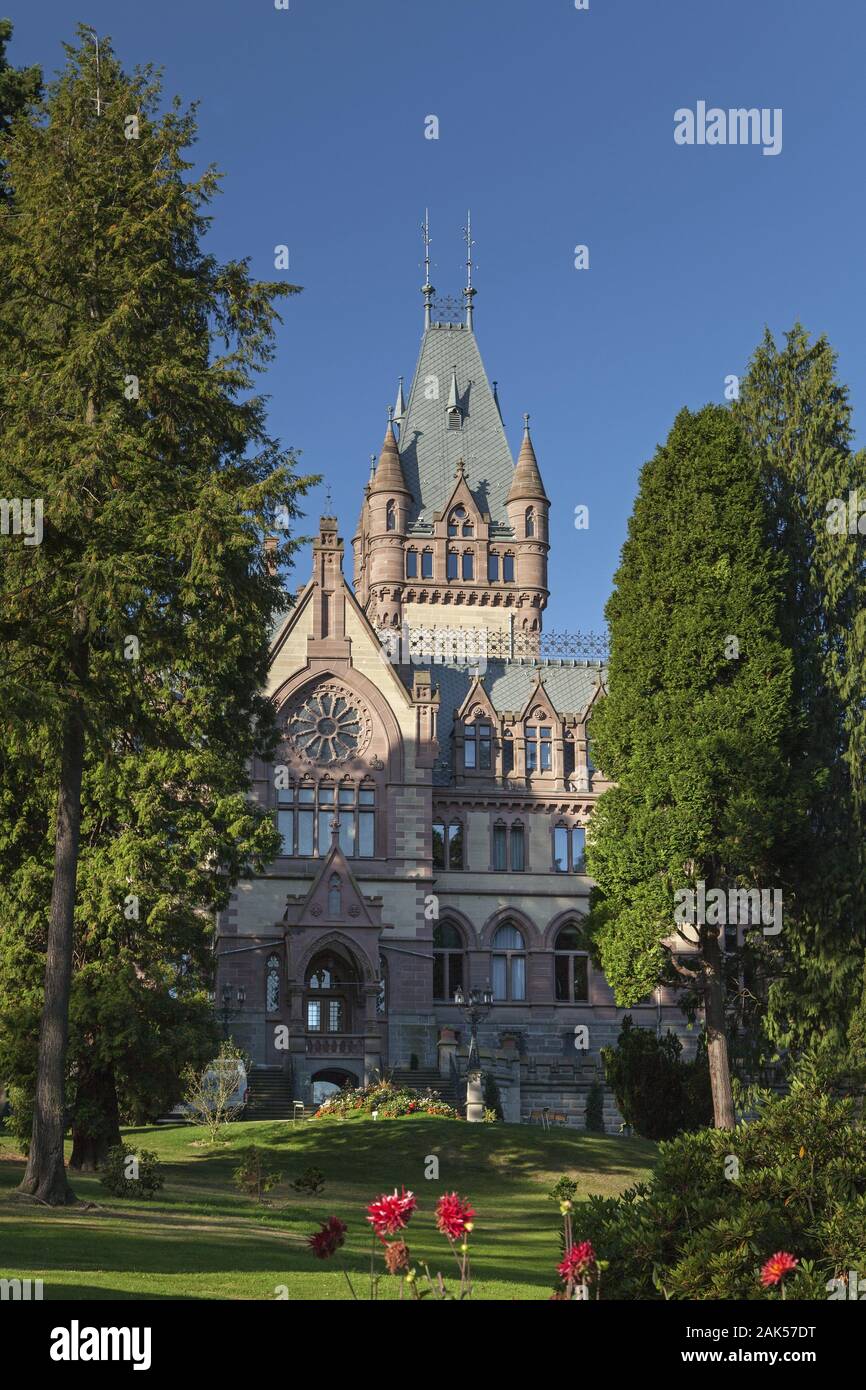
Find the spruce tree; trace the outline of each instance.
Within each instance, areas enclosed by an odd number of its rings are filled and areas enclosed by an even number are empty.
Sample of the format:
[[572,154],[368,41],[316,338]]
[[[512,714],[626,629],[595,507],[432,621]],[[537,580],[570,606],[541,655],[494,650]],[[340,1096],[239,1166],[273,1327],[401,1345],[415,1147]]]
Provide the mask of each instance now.
[[790,799],[784,744],[792,711],[792,659],[779,633],[785,563],[771,544],[771,517],[761,485],[735,420],[725,408],[709,406],[695,414],[682,410],[665,442],[644,469],[607,612],[611,643],[607,694],[592,716],[593,758],[615,785],[600,798],[590,825],[587,868],[596,881],[589,923],[601,963],[620,1007],[633,1007],[661,983],[680,983],[686,1008],[703,1005],[716,1126],[734,1126],[727,1046],[722,926],[714,912],[699,913],[696,899],[692,925],[675,925],[678,892],[771,887],[772,847],[797,811]]
[[[0,219],[0,496],[29,504],[29,526],[0,539],[0,685],[6,758],[38,756],[54,783],[50,894],[33,923],[43,932],[45,969],[32,1136],[23,1189],[52,1204],[72,1200],[63,1162],[66,1056],[84,784],[102,762],[165,757],[164,776],[193,781],[188,797],[207,825],[232,799],[217,770],[223,758],[234,772],[254,754],[269,755],[274,745],[273,708],[264,698],[269,626],[288,598],[280,572],[294,550],[285,528],[269,565],[264,541],[295,515],[299,486],[291,457],[267,434],[265,401],[254,392],[255,373],[272,358],[277,298],[294,287],[253,280],[244,260],[221,264],[201,246],[219,179],[213,167],[192,178],[185,152],[195,137],[195,119],[176,102],[161,112],[159,82],[149,68],[125,75],[106,40],[101,40],[99,91],[93,45],[83,31],[42,102],[14,123],[3,151],[17,216]],[[214,838],[202,833],[189,841],[189,857],[210,851]],[[145,903],[144,931],[171,910]],[[117,891],[118,863],[113,863],[105,898]],[[40,854],[32,877],[48,892]]]
[[3,139],[8,133],[15,117],[24,111],[29,104],[37,99],[41,90],[41,74],[39,68],[17,69],[9,64],[6,55],[7,46],[12,36],[13,27],[9,19],[0,19],[0,216],[4,215],[4,204],[9,209],[11,201],[9,188],[6,181],[3,157]]
[[768,330],[751,360],[736,409],[775,515],[774,543],[787,562],[783,633],[795,656],[796,717],[790,726],[790,763],[805,790],[804,812],[780,859],[779,873],[791,881],[781,967],[768,995],[767,1027],[777,1042],[798,1049],[820,1042],[839,1053],[853,1007],[860,995],[866,949],[866,502],[866,454],[851,452],[852,422],[847,390],[836,378],[836,355],[823,335],[812,342],[800,323],[794,325],[779,348]]

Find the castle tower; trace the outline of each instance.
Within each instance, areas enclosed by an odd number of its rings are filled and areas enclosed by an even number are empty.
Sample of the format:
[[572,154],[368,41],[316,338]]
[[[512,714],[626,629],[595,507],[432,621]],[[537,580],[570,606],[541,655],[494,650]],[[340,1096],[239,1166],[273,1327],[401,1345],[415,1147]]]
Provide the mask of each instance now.
[[[375,474],[367,488],[353,545],[355,591],[377,631],[448,632],[473,630],[491,655],[529,655],[536,651],[547,597],[548,501],[527,425],[516,468],[506,438],[498,397],[488,379],[475,337],[470,228],[467,220],[467,283],[463,293],[462,321],[434,300],[427,255],[424,294],[424,328],[417,366],[406,402],[400,385],[397,400],[399,439],[390,420]],[[425,251],[430,243],[425,223]]]

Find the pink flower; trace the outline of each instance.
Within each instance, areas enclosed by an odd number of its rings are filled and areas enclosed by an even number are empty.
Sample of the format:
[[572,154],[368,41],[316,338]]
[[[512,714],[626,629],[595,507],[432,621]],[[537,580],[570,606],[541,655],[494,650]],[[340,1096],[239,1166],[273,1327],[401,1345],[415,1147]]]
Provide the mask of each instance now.
[[468,1200],[462,1199],[455,1192],[441,1196],[437,1205],[436,1212],[437,1226],[440,1232],[452,1240],[456,1240],[463,1236],[471,1226],[475,1213]]
[[371,1224],[375,1233],[380,1237],[387,1235],[394,1235],[405,1228],[412,1213],[416,1208],[416,1201],[412,1192],[408,1192],[402,1187],[399,1197],[395,1188],[393,1195],[385,1194],[367,1206],[368,1215],[367,1219]]
[[760,1278],[763,1287],[770,1287],[781,1282],[786,1274],[795,1271],[799,1261],[788,1252],[780,1251],[771,1256],[762,1267]]
[[596,1263],[596,1257],[592,1244],[586,1241],[576,1245],[570,1246],[566,1251],[564,1258],[558,1267],[558,1272],[561,1278],[566,1281],[579,1279],[586,1275]]
[[339,1218],[332,1216],[326,1222],[322,1223],[320,1231],[309,1237],[307,1242],[317,1257],[321,1259],[327,1258],[335,1254],[337,1249],[343,1245],[347,1227]]

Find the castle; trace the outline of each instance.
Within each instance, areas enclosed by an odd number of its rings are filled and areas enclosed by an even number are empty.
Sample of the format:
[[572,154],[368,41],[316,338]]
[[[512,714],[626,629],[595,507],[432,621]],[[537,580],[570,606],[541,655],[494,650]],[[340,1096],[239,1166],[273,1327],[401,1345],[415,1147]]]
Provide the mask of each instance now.
[[[274,813],[284,849],[265,874],[239,884],[217,924],[217,997],[234,1038],[249,1051],[257,1069],[278,1069],[294,1097],[316,1104],[336,1087],[388,1071],[438,1083],[457,1099],[464,1094],[471,1030],[475,1027],[482,1066],[496,1076],[506,1117],[515,1120],[545,1108],[582,1124],[590,1083],[599,1076],[598,1049],[615,1041],[623,1017],[602,974],[591,964],[582,930],[591,884],[584,867],[585,829],[605,782],[591,761],[591,711],[604,692],[604,663],[597,655],[544,655],[570,646],[542,632],[548,593],[548,499],[526,416],[515,466],[494,387],[489,383],[475,338],[471,268],[459,317],[439,313],[427,270],[421,350],[407,401],[401,384],[363,497],[353,541],[353,584],[348,584],[336,516],[321,517],[310,579],[272,634],[269,689],[284,737],[274,764],[253,766],[254,795]],[[674,995],[661,989],[630,1013],[643,1027],[683,1029]]]

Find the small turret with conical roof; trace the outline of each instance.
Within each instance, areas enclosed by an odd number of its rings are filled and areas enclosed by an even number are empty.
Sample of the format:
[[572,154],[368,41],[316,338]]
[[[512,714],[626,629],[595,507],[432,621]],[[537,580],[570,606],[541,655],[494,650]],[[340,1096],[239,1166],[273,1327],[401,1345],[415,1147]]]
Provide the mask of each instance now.
[[369,485],[367,503],[369,522],[368,538],[369,554],[368,576],[370,608],[380,626],[399,626],[404,568],[404,545],[411,494],[406,484],[393,425],[393,410],[389,407],[387,428],[375,473]]
[[532,596],[532,606],[540,610],[544,608],[548,597],[547,574],[549,500],[545,491],[529,428],[529,413],[524,415],[524,435],[506,501],[507,512],[514,533],[517,558],[517,583],[520,590]]

